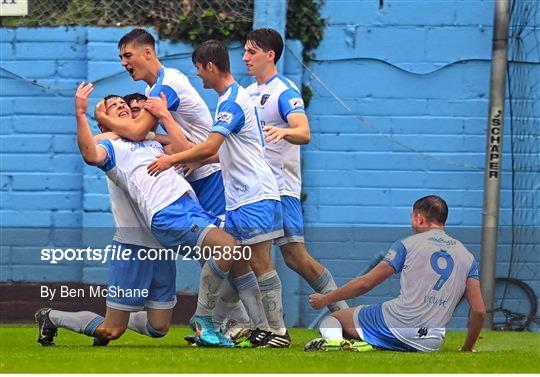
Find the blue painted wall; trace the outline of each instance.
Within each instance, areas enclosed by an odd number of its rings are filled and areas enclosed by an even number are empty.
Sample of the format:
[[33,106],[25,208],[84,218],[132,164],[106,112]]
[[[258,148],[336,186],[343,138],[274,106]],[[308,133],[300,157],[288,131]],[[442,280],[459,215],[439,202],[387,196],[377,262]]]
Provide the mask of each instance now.
[[[388,2],[379,10],[377,1],[327,1],[322,14],[329,20],[325,35],[308,70],[303,70],[295,56],[301,56],[301,45],[290,41],[284,58],[285,74],[312,87],[314,95],[308,110],[313,134],[311,144],[302,151],[306,232],[309,250],[331,270],[340,285],[363,271],[376,255],[383,253],[396,238],[408,235],[410,205],[420,196],[436,192],[450,204],[449,231],[461,238],[478,257],[479,253],[486,121],[488,100],[493,1]],[[144,90],[144,84],[133,83],[118,63],[116,42],[129,28],[80,28],[0,29],[1,67],[0,131],[1,135],[1,196],[0,213],[2,226],[45,227],[2,235],[0,281],[63,281],[104,282],[106,267],[95,262],[47,265],[39,260],[39,250],[47,245],[68,246],[106,243],[111,237],[111,229],[80,232],[78,228],[112,227],[104,175],[96,169],[84,166],[76,145],[72,93],[82,79],[96,82],[92,105],[109,92],[124,93]],[[312,289],[285,268],[278,254],[275,259],[284,282],[287,323],[307,326],[316,315],[305,300]],[[216,99],[213,92],[202,89],[190,60],[191,46],[159,40],[158,51],[164,64],[184,71],[212,109]],[[505,130],[500,223],[507,226],[512,223],[509,121]],[[184,262],[178,264],[178,291],[196,291],[198,265]],[[398,279],[393,279],[352,303],[373,303],[398,294]],[[538,270],[540,259],[537,244],[520,274],[539,292]],[[506,227],[500,237],[497,274],[507,275],[511,237]],[[241,84],[249,84],[241,58],[241,45],[231,45],[232,70]],[[540,80],[539,56],[532,53],[528,64],[531,80]],[[464,326],[466,307],[462,307],[451,324]],[[534,225],[540,225],[538,211],[532,215]],[[540,118],[540,109],[535,107],[531,116]],[[538,209],[538,192],[531,203]]]

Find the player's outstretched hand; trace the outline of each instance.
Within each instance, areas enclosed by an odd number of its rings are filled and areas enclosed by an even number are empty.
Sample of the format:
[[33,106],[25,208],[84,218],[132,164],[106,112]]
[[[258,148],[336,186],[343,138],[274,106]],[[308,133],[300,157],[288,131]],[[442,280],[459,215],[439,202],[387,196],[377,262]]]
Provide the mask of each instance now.
[[162,91],[160,94],[160,98],[154,97],[150,97],[146,100],[144,108],[157,118],[161,119],[165,117],[170,113],[167,107],[167,99],[165,94]]
[[153,176],[157,176],[158,175],[162,172],[168,169],[174,165],[173,161],[171,157],[167,155],[162,155],[156,160],[147,166],[147,170],[149,175]]
[[87,111],[88,107],[88,98],[93,90],[93,84],[91,83],[87,84],[84,80],[78,87],[76,92],[75,99],[76,115],[85,115]]
[[323,294],[317,293],[313,294],[309,296],[309,301],[311,305],[314,309],[319,309],[323,308],[329,304],[326,301],[326,296]]
[[265,134],[265,138],[266,142],[276,144],[287,136],[288,132],[287,129],[273,126],[265,126],[264,125],[263,130]]

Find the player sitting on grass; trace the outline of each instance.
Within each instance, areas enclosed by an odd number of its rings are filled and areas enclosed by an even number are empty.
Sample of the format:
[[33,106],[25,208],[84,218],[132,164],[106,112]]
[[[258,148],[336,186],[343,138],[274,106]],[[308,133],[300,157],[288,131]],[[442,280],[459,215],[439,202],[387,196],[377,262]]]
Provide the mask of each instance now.
[[[445,327],[464,294],[470,305],[470,311],[467,336],[461,351],[472,351],[481,329],[485,312],[483,300],[481,295],[477,264],[473,256],[462,243],[446,234],[444,228],[448,213],[447,204],[442,198],[432,195],[421,198],[414,203],[411,219],[412,229],[416,234],[394,243],[383,260],[369,272],[326,294],[314,294],[309,297],[310,304],[317,310],[333,302],[352,298],[366,293],[395,273],[400,273],[400,296],[380,304],[356,307],[335,312],[321,320],[319,328],[322,337],[308,342],[305,347],[305,351],[330,350],[346,350],[365,351],[375,348],[388,350],[429,352],[439,350],[445,338]],[[344,336],[352,340],[344,340]]]

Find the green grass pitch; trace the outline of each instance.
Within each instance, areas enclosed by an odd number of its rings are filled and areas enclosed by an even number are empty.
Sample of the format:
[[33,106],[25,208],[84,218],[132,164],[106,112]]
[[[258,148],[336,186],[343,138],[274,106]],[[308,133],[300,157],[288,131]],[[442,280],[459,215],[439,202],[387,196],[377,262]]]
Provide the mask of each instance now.
[[191,332],[185,327],[173,327],[166,337],[159,339],[151,339],[129,331],[119,340],[113,342],[107,347],[92,347],[90,338],[60,328],[55,347],[41,347],[36,341],[38,327],[31,325],[0,325],[0,373],[138,373],[277,373],[281,372],[298,373],[367,373],[388,372],[409,373],[413,372],[438,373],[467,372],[472,373],[517,372],[540,373],[540,333],[510,333],[484,332],[478,344],[479,353],[461,353],[457,351],[465,336],[465,332],[448,332],[443,349],[437,353],[405,353],[385,351],[376,351],[364,353],[342,352],[303,352],[303,346],[309,340],[318,336],[316,331],[304,329],[291,329],[293,344],[290,349],[225,349],[188,347],[182,338]]

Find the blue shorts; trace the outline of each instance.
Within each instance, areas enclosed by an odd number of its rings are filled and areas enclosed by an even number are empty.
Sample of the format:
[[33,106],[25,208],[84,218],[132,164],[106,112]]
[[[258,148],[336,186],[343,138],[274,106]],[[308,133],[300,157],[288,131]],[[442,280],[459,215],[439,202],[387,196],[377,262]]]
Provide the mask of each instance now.
[[193,189],[197,197],[202,208],[211,214],[216,216],[223,217],[225,213],[225,198],[223,180],[221,171],[218,171],[206,177],[192,182],[189,182]]
[[199,204],[193,199],[187,195],[184,195],[173,203],[158,212],[153,216],[151,229],[153,234],[160,244],[167,248],[172,248],[176,251],[179,246],[186,246],[188,247],[201,246],[205,236],[212,228],[220,226],[221,220],[217,217],[203,210]]
[[[139,311],[145,308],[158,309],[173,309],[176,303],[176,266],[174,260],[154,260],[142,259],[149,255],[150,248],[113,241],[112,245],[116,246],[116,250],[131,250],[131,258],[127,260],[117,260],[117,258],[110,260],[108,275],[108,296],[106,300],[107,307],[124,311]],[[147,289],[147,293],[142,291]]]
[[225,230],[234,237],[239,245],[247,245],[256,244],[265,241],[274,239],[283,235],[282,222],[282,218],[280,201],[268,199],[244,205],[234,210],[226,211],[225,222]]
[[412,347],[395,337],[386,324],[383,317],[382,310],[382,304],[372,305],[358,306],[353,313],[353,320],[357,331],[360,338],[373,346],[384,349],[398,351],[418,352],[418,350]]
[[283,226],[284,236],[274,240],[274,243],[279,246],[294,242],[304,243],[304,232],[302,208],[300,199],[292,196],[281,196],[281,201],[283,221]]

